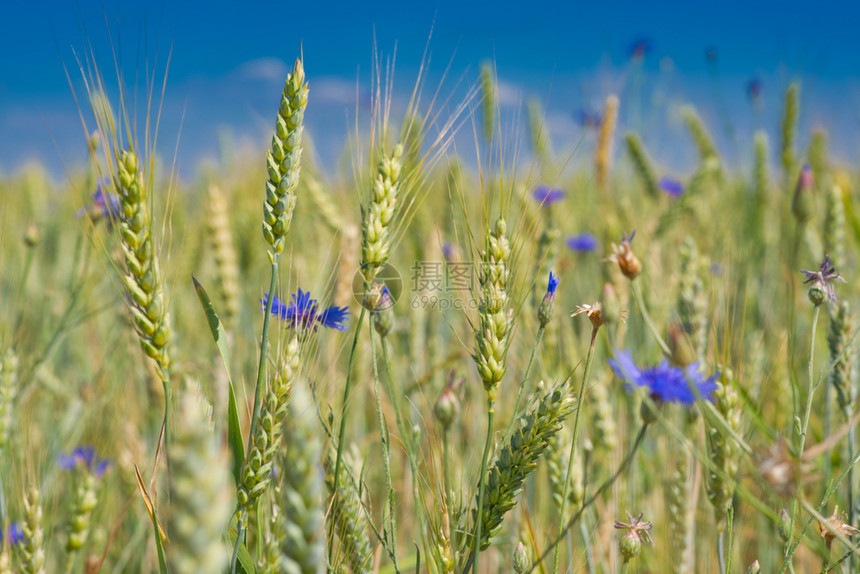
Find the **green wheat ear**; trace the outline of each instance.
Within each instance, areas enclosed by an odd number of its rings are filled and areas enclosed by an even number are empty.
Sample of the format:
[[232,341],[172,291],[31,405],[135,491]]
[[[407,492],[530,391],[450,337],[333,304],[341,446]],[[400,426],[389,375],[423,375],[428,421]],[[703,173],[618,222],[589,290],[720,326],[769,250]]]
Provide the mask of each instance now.
[[224,300],[223,312],[220,317],[228,328],[233,326],[239,313],[240,299],[238,260],[230,229],[230,216],[227,201],[223,192],[217,186],[211,185],[208,192],[208,215],[206,222],[209,234],[209,239],[216,266],[216,279]]
[[358,492],[354,485],[355,479],[352,470],[353,462],[349,452],[344,453],[341,471],[336,485],[334,478],[336,451],[331,444],[324,462],[325,482],[332,501],[327,520],[333,521],[334,526],[331,530],[338,536],[342,551],[345,555],[345,560],[353,574],[360,574],[373,571],[373,562],[369,538],[362,514],[361,503]]
[[[480,549],[484,550],[490,546],[490,538],[499,532],[505,514],[515,506],[517,497],[522,491],[525,480],[534,472],[541,457],[545,454],[550,442],[560,430],[563,422],[575,407],[575,400],[567,391],[567,387],[563,386],[547,393],[542,397],[533,410],[519,421],[519,427],[511,436],[509,444],[502,447],[489,471],[483,508],[482,529]],[[473,508],[473,520],[477,519],[478,508]]]
[[170,495],[166,526],[170,541],[167,551],[169,571],[173,574],[209,573],[220,574],[226,570],[229,556],[223,533],[224,525],[228,524],[234,505],[227,455],[219,446],[219,438],[213,431],[202,401],[193,392],[185,390],[177,410],[173,442],[168,445],[167,455],[170,465],[169,488]]
[[156,361],[162,380],[169,381],[169,361],[168,344],[170,331],[163,277],[153,235],[153,222],[150,210],[149,193],[134,150],[130,148],[121,153],[117,163],[116,186],[120,201],[121,213],[118,224],[127,272],[123,278],[128,296],[128,303],[144,354]]
[[480,85],[482,105],[482,120],[483,134],[486,142],[492,141],[495,118],[496,90],[496,80],[492,65],[489,61],[482,64],[480,74]]
[[640,139],[635,133],[629,132],[625,135],[625,141],[627,148],[635,169],[635,171],[648,195],[653,198],[658,198],[660,195],[657,176],[651,160],[648,156]]
[[318,434],[311,424],[314,411],[303,393],[298,392],[290,403],[283,429],[283,446],[279,451],[278,468],[282,475],[278,497],[283,533],[280,550],[282,569],[286,574],[318,574],[323,568],[325,560],[324,550],[323,479],[318,467],[322,451]]
[[368,205],[362,207],[362,226],[361,267],[366,283],[371,284],[382,268],[389,261],[391,246],[391,230],[396,214],[399,191],[400,191],[403,148],[399,143],[390,156],[380,159],[371,186],[371,191]]
[[298,186],[302,151],[303,118],[308,98],[308,88],[301,59],[297,59],[292,72],[288,76],[283,90],[270,150],[267,153],[267,164],[268,178],[266,184],[266,199],[264,203],[263,223],[262,227],[264,238],[273,248],[274,253],[279,254],[284,248],[286,235],[289,230],[296,201],[295,191]]
[[10,347],[0,359],[0,453],[6,458],[9,448],[10,434],[13,427],[14,402],[18,389],[18,357]]
[[238,500],[241,507],[248,507],[253,505],[265,491],[270,482],[274,463],[274,457],[280,446],[282,426],[287,416],[287,409],[296,375],[300,364],[300,346],[298,336],[294,335],[288,347],[284,358],[269,387],[260,415],[260,422],[258,426],[249,451],[242,466],[241,481],[238,492]]
[[795,144],[797,136],[797,126],[799,111],[799,83],[793,82],[788,87],[785,94],[783,115],[781,127],[781,157],[785,178],[787,185],[791,185],[795,176],[796,165],[797,161],[796,157]]
[[44,532],[42,523],[43,513],[40,503],[40,494],[38,489],[31,487],[25,492],[23,500],[24,518],[22,525],[22,530],[24,538],[21,548],[21,554],[23,559],[22,570],[27,574],[45,574]]

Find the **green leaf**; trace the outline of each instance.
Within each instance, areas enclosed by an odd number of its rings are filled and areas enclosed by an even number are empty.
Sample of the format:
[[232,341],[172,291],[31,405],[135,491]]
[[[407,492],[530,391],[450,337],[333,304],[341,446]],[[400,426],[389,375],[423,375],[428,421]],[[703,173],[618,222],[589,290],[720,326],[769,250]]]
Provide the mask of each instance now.
[[[238,571],[247,574],[255,574],[255,567],[254,562],[245,544],[241,543],[239,547],[238,560]],[[235,516],[231,521],[227,533],[228,548],[231,550],[231,556],[236,543],[237,531],[237,520]]]
[[228,441],[233,457],[233,475],[237,485],[240,481],[241,466],[245,456],[245,443],[242,437],[234,386],[231,377],[231,372],[229,358],[229,352],[225,330],[215,311],[210,298],[200,283],[192,276],[196,292],[206,315],[211,332],[226,370],[228,385]]

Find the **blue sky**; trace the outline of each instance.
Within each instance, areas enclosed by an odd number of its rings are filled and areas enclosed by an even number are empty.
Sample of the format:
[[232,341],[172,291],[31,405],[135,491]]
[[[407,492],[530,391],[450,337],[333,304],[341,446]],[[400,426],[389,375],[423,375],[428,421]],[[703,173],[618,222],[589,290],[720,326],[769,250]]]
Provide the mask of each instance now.
[[[404,95],[411,86],[432,26],[429,86],[434,86],[450,62],[449,84],[474,81],[481,61],[494,59],[499,75],[501,104],[509,118],[531,96],[547,104],[547,119],[556,148],[576,142],[583,132],[575,117],[579,110],[596,110],[609,92],[621,95],[622,127],[637,127],[659,162],[683,171],[692,159],[687,138],[678,130],[677,109],[687,101],[697,106],[725,148],[745,151],[755,128],[763,127],[774,133],[779,117],[781,94],[790,79],[802,79],[802,130],[807,134],[814,125],[829,129],[836,154],[855,161],[860,129],[860,43],[855,28],[860,19],[860,2],[801,3],[768,1],[716,2],[665,1],[460,3],[455,1],[346,3],[193,1],[162,4],[117,0],[105,3],[47,1],[7,3],[0,11],[0,53],[15,55],[0,59],[0,171],[11,171],[36,158],[58,173],[84,158],[83,132],[62,64],[68,65],[75,87],[81,86],[73,55],[91,45],[102,68],[112,70],[111,37],[127,78],[143,68],[144,56],[158,53],[161,63],[173,47],[160,134],[161,153],[172,155],[181,122],[179,158],[183,175],[190,175],[201,158],[215,156],[219,134],[229,133],[253,145],[265,145],[287,66],[302,48],[312,91],[306,124],[326,162],[337,157],[356,106],[356,80],[360,94],[367,93],[374,41],[388,55],[397,43],[397,91]],[[652,46],[639,73],[631,66],[628,50],[632,40],[647,37]],[[762,109],[753,110],[744,88],[753,76],[763,81]],[[729,143],[724,110],[729,110],[736,144]],[[716,65],[707,64],[704,54],[709,45],[717,49]],[[644,113],[636,116],[637,101]]]

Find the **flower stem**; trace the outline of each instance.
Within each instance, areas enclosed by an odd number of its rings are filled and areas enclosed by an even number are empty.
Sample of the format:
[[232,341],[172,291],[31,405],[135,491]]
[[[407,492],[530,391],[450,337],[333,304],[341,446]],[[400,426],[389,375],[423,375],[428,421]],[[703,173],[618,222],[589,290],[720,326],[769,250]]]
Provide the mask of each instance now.
[[509,437],[515,422],[518,418],[518,410],[522,397],[526,383],[528,380],[536,353],[545,332],[545,326],[541,325],[538,330],[533,348],[532,348],[528,362],[520,383],[511,418],[503,435],[503,442],[506,442]]
[[390,434],[383,415],[379,384],[379,368],[377,362],[377,352],[374,334],[374,328],[371,321],[368,326],[371,345],[371,359],[374,375],[374,392],[376,399],[377,418],[382,442],[384,468],[386,483],[388,507],[388,523],[386,527],[383,513],[383,534],[387,539],[394,553],[393,565],[396,573],[400,572],[396,557],[397,548],[396,533],[395,497],[392,482],[390,459]]
[[254,403],[251,424],[246,448],[246,452],[250,452],[255,429],[261,408],[261,403],[262,391],[264,384],[264,377],[266,362],[268,351],[268,344],[271,313],[277,284],[280,253],[275,253],[272,259],[270,284],[266,304],[261,341],[261,345],[257,376],[255,387]]
[[453,475],[451,467],[451,442],[449,429],[445,428],[443,431],[443,450],[442,454],[443,474],[443,478],[445,490],[445,499],[448,518],[449,530],[449,542],[452,548],[458,548],[457,540],[455,535],[456,527],[453,504],[454,504],[453,491]]
[[658,344],[666,358],[670,356],[671,352],[668,346],[663,339],[650,316],[645,305],[643,296],[638,282],[632,279],[631,284],[632,288],[637,305],[645,321],[655,340]]
[[[590,373],[594,349],[599,327],[593,327],[590,344],[586,359],[585,367],[577,399],[577,406],[569,452],[568,463],[563,486],[559,522],[559,537],[564,529],[565,512],[566,510],[570,478],[572,473],[577,438],[578,436],[580,416],[583,409],[583,404],[584,392],[587,385]],[[554,560],[554,565],[553,572],[558,573],[560,549],[560,544],[555,547]]]
[[482,458],[481,471],[479,481],[479,489],[477,517],[473,544],[472,555],[474,558],[474,570],[477,574],[478,570],[482,532],[482,527],[483,505],[485,490],[485,476],[487,468],[487,461],[492,442],[493,430],[493,423],[495,407],[495,400],[488,398],[488,423],[486,441]]
[[556,547],[564,538],[567,531],[574,526],[581,517],[586,509],[599,499],[602,494],[610,487],[611,487],[621,474],[628,468],[644,437],[649,424],[648,422],[644,422],[638,433],[634,442],[621,464],[614,474],[601,485],[594,494],[585,501],[577,512],[569,519],[559,535],[556,538],[544,551],[538,559],[531,566],[528,572],[532,572],[536,568],[541,565],[543,561]]
[[[802,460],[811,412],[814,395],[817,387],[813,374],[814,369],[813,366],[816,329],[820,311],[820,305],[814,306],[810,341],[810,351],[808,365],[808,371],[809,385],[807,393],[807,399],[799,432],[797,454],[798,459]],[[793,540],[795,523],[797,512],[797,501],[795,500],[791,508],[791,514],[789,532],[789,537],[787,543],[787,548],[790,548]]]
[[[366,307],[362,305],[354,336],[347,367],[347,375],[344,387],[344,395],[341,409],[340,424],[337,447],[335,469],[333,479],[333,484],[337,485],[341,468],[343,448],[347,419],[347,412],[352,380],[353,366],[359,337],[365,316],[367,311]],[[331,564],[333,564],[334,526],[334,521],[331,521],[331,530],[329,533],[329,542],[328,553],[329,557],[327,570],[331,573]],[[369,290],[369,284],[365,284],[365,292]],[[336,496],[335,492],[332,496]]]

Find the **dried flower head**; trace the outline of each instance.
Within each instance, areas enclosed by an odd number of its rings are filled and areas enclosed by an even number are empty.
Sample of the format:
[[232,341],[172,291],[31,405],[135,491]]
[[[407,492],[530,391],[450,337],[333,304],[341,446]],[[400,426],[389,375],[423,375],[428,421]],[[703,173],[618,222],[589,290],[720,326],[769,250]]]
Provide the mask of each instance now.
[[633,252],[630,245],[635,235],[635,230],[628,237],[625,233],[622,237],[621,245],[612,244],[611,246],[613,253],[605,260],[615,262],[624,276],[633,281],[642,272],[642,263]]
[[586,314],[595,329],[606,323],[602,311],[602,306],[600,302],[596,302],[592,305],[586,304],[582,305],[578,305],[576,309],[571,314],[571,318],[581,314]]
[[833,514],[823,522],[818,521],[821,536],[825,541],[826,547],[830,550],[832,542],[837,536],[838,533],[846,537],[850,537],[860,532],[857,528],[845,523],[845,521],[848,517],[846,513],[839,514],[838,510],[838,506],[834,506]]
[[[593,304],[578,305],[576,309],[571,314],[571,318],[581,314],[585,314],[591,322],[595,329],[607,323],[611,322],[609,317],[603,311],[603,306],[601,302],[596,302]],[[627,315],[627,310],[620,310],[617,318],[621,318],[622,322],[626,321]]]
[[794,491],[800,475],[797,461],[791,455],[785,441],[781,438],[761,457],[758,466],[759,473],[775,493],[781,496],[790,496]]
[[634,518],[627,510],[626,513],[630,522],[627,523],[616,520],[614,524],[615,529],[624,530],[620,542],[620,552],[626,561],[635,557],[640,553],[642,545],[653,545],[653,541],[649,532],[653,527],[652,523],[642,520],[642,512]]
[[832,303],[837,301],[833,285],[833,281],[838,280],[846,282],[844,278],[836,272],[831,263],[829,255],[826,255],[824,261],[821,265],[818,271],[812,271],[802,270],[801,272],[807,276],[804,284],[812,283],[809,293],[810,300],[816,305],[821,304],[825,299]]

